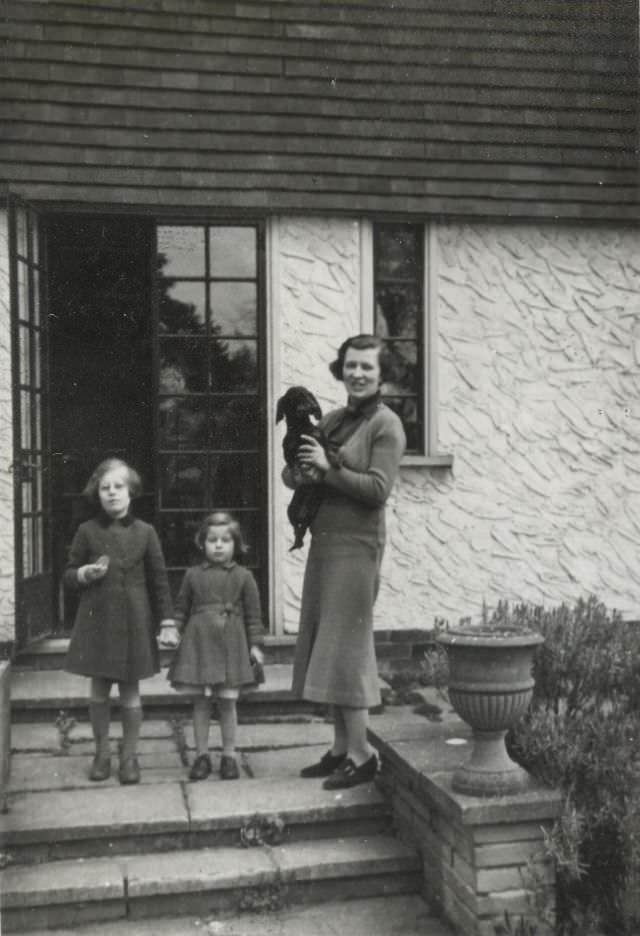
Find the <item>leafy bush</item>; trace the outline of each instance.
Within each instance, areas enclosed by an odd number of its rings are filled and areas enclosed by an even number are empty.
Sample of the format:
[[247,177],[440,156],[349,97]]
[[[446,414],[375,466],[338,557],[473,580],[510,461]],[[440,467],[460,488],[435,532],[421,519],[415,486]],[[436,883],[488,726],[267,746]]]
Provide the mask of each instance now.
[[563,936],[600,932],[620,935],[640,932],[638,909],[629,898],[640,876],[640,763],[636,749],[640,735],[640,627],[624,623],[616,613],[610,614],[593,596],[570,607],[565,605],[552,609],[524,604],[512,606],[501,602],[490,617],[491,625],[507,624],[540,631],[546,640],[536,653],[534,668],[536,683],[531,710],[510,733],[508,744],[511,755],[539,779],[562,790],[566,809],[547,840],[547,848],[557,861],[557,928]]

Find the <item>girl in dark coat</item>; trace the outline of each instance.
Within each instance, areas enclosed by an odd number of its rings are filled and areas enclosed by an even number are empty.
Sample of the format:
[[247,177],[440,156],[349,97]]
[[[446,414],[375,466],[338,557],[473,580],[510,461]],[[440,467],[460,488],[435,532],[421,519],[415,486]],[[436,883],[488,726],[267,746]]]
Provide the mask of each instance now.
[[[204,780],[213,770],[208,749],[209,728],[213,695],[217,700],[223,748],[219,773],[224,780],[236,779],[239,775],[235,751],[237,721],[236,704],[241,687],[255,684],[251,659],[262,665],[263,657],[261,646],[264,636],[257,585],[251,571],[235,561],[246,551],[238,522],[227,512],[214,512],[204,518],[196,536],[196,542],[205,556],[200,564],[187,570],[176,601],[176,624],[181,636],[179,648],[169,670],[168,677],[177,690],[194,696],[193,720],[196,756],[189,775],[191,780]],[[162,641],[169,644],[169,634],[165,634]]]
[[139,681],[159,671],[156,636],[160,626],[173,626],[171,600],[164,558],[158,537],[152,526],[134,517],[130,509],[131,501],[141,490],[140,478],[132,468],[120,459],[111,458],[102,462],[92,474],[84,493],[100,511],[96,517],[81,524],[74,537],[64,575],[65,585],[80,592],[79,602],[65,665],[68,671],[89,677],[91,681],[89,711],[97,750],[89,774],[91,780],[100,781],[108,778],[111,770],[109,737],[110,709],[109,697],[113,682],[118,684],[122,713],[123,739],[120,760],[119,779],[122,784],[139,782],[140,776],[137,754],[137,744],[142,718]]
[[385,539],[385,504],[396,478],[406,442],[400,418],[380,400],[380,383],[389,377],[391,355],[378,337],[360,334],[344,341],[330,370],[343,383],[348,394],[347,406],[330,412],[318,423],[327,441],[326,449],[312,436],[304,436],[295,473],[285,468],[282,479],[290,486],[309,480],[323,484],[323,499],[311,527],[312,538],[305,571],[299,629],[293,672],[293,693],[305,699],[333,706],[334,744],[319,762],[302,769],[302,777],[324,777],[327,790],[348,787],[373,780],[378,762],[367,740],[368,709],[380,703],[373,630],[373,609]]

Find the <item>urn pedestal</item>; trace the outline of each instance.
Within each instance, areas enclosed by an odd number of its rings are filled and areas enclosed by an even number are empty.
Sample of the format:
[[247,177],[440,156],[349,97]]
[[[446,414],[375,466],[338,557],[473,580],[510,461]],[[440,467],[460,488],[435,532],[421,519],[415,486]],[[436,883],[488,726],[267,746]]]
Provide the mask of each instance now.
[[479,796],[504,795],[524,790],[530,783],[530,775],[511,759],[506,749],[505,738],[507,731],[526,711],[532,698],[534,683],[532,672],[534,651],[545,639],[535,632],[471,628],[445,631],[437,635],[437,641],[447,652],[450,676],[448,686],[449,699],[456,713],[473,729],[473,746],[469,761],[454,772],[452,786],[457,792]]

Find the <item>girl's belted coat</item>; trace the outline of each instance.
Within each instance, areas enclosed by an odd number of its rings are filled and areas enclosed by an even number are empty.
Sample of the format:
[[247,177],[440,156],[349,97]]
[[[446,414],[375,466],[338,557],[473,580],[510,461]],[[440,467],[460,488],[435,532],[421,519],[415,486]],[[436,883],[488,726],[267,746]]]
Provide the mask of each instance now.
[[[130,515],[115,521],[101,513],[97,518],[82,523],[75,534],[64,574],[64,584],[79,593],[79,602],[65,665],[66,670],[82,675],[129,682],[148,677],[160,671],[156,638],[160,621],[172,617],[172,603],[164,559],[157,533],[151,525]],[[87,584],[80,584],[76,573],[81,566],[92,563],[102,555],[109,556],[109,566],[103,579]]]

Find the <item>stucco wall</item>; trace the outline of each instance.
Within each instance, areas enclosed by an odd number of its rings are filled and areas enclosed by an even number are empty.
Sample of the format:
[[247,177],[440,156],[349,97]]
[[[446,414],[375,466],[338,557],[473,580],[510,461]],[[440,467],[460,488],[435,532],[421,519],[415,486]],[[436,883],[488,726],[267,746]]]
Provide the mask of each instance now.
[[0,642],[14,639],[14,609],[13,490],[13,478],[10,467],[13,460],[11,382],[10,309],[7,212],[0,208]]
[[[483,599],[491,605],[501,598],[557,603],[591,592],[632,618],[640,618],[640,231],[581,230],[560,226],[440,226],[435,229],[435,276],[438,326],[439,450],[454,454],[453,471],[405,467],[388,508],[389,537],[376,616],[377,628],[431,627],[436,616],[452,620],[479,613]],[[311,386],[328,406],[342,401],[342,388],[327,376],[326,366],[341,339],[360,328],[358,227],[348,222],[288,221],[282,225],[280,246],[282,354],[280,372],[283,387],[298,381]],[[303,556],[285,559],[285,629],[295,630]]]

